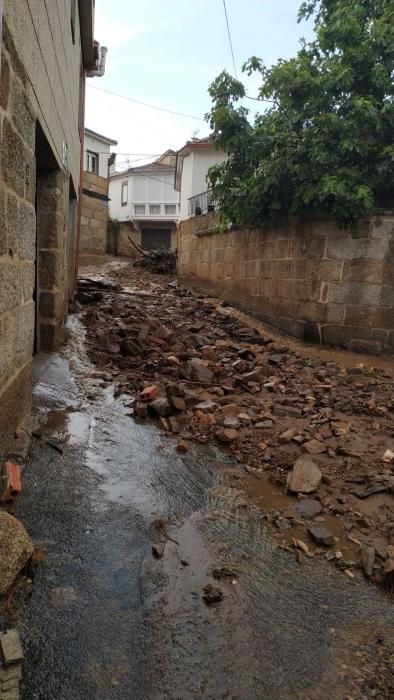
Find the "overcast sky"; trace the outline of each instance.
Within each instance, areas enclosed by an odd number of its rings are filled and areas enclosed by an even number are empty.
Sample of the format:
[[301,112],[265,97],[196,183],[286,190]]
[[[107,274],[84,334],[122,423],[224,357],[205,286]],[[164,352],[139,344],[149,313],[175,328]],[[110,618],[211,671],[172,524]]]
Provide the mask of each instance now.
[[[211,106],[207,89],[211,81],[224,69],[234,74],[222,0],[96,0],[96,17],[95,38],[108,48],[106,76],[87,80],[86,126],[119,141],[117,164],[141,164],[145,154],[159,154],[170,148],[178,149],[195,134],[200,137],[208,135],[208,127],[203,118]],[[298,0],[226,0],[237,71],[240,77],[242,64],[252,55],[260,56],[267,65],[294,55],[299,46],[299,38],[304,35],[308,40],[312,34],[310,25],[297,23]],[[105,90],[190,116],[179,116],[106,94]],[[249,95],[257,95],[258,80],[245,78]],[[256,102],[246,101],[245,105],[255,110]]]

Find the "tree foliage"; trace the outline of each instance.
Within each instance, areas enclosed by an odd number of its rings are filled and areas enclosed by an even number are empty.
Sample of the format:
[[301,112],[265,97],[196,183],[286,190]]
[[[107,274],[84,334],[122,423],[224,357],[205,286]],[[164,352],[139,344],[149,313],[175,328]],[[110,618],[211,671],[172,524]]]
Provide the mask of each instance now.
[[260,99],[269,101],[269,108],[250,122],[250,111],[238,103],[245,97],[245,86],[223,71],[211,85],[212,109],[208,116],[215,145],[227,153],[228,160],[210,169],[209,177],[214,196],[225,219],[234,223],[265,224],[289,215],[330,215],[343,225],[349,225],[357,217],[370,213],[378,207],[394,207],[394,0],[306,0],[299,9],[299,19],[314,17],[315,38],[310,44],[302,40],[296,57],[281,61],[267,69],[259,58],[253,57],[243,66],[244,73],[261,73]]

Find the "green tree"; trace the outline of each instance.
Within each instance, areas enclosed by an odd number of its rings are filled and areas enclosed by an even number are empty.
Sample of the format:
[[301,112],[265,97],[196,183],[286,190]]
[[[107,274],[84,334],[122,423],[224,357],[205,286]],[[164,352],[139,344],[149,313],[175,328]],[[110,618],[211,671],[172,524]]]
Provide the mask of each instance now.
[[356,217],[368,214],[379,208],[394,207],[394,0],[309,0],[300,6],[299,19],[314,17],[315,39],[310,44],[302,40],[296,57],[281,61],[267,69],[259,58],[253,57],[242,68],[248,74],[258,71],[262,78],[260,99],[270,101],[270,107],[250,124],[249,111],[238,103],[245,97],[245,86],[225,72],[221,73],[209,87],[213,107],[207,116],[215,145],[227,153],[228,160],[211,168],[209,176],[214,198],[219,203],[223,218],[230,222],[261,225],[292,215],[331,215],[342,225],[349,226]]

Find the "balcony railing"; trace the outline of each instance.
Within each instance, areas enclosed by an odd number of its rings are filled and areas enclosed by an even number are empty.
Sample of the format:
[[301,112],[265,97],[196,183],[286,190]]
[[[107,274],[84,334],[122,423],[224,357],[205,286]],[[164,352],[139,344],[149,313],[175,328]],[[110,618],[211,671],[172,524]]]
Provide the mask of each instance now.
[[212,194],[210,190],[204,192],[194,196],[188,199],[188,212],[189,216],[195,216],[199,215],[204,214],[210,211],[214,211],[215,207],[215,203],[212,197]]

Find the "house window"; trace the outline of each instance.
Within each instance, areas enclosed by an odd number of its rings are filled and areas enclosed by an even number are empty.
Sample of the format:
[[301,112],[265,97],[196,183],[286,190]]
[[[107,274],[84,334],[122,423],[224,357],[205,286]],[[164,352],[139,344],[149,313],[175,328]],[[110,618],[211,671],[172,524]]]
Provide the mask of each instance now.
[[128,199],[128,182],[124,182],[121,186],[121,206],[123,206],[127,205]]
[[170,215],[175,215],[176,213],[176,205],[174,204],[166,204],[165,207],[165,214]]
[[145,213],[145,204],[134,205],[135,214],[138,215],[144,215]]
[[87,151],[87,171],[96,174],[98,174],[99,168],[99,158],[98,154],[90,151]]
[[76,0],[71,0],[71,29],[72,41],[75,46],[75,37],[76,17]]
[[149,206],[149,210],[150,214],[155,215],[159,215],[161,212],[161,205],[159,204],[152,204]]

